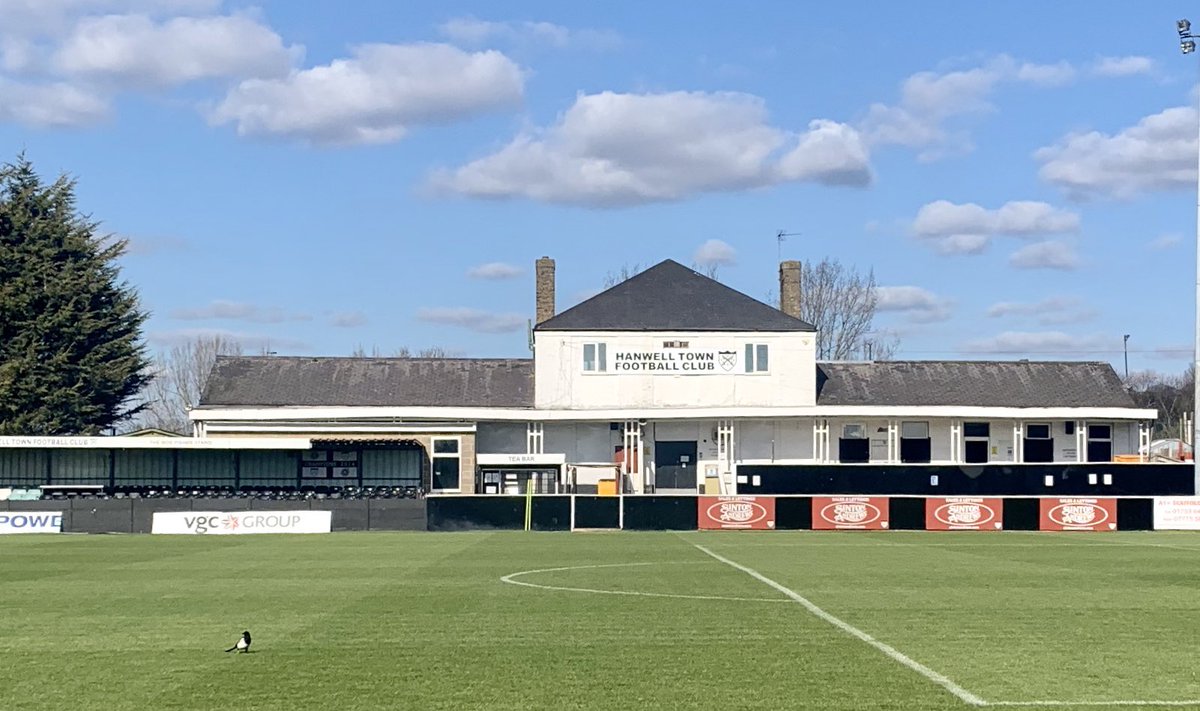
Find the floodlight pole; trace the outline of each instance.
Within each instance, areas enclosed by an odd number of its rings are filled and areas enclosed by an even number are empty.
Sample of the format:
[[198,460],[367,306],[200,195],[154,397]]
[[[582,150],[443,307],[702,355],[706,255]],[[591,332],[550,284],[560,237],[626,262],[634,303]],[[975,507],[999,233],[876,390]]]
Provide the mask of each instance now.
[[[1195,455],[1197,444],[1200,444],[1200,143],[1198,143],[1197,156],[1197,226],[1196,247],[1197,251],[1196,294],[1196,326],[1193,357],[1193,392],[1194,396],[1192,441],[1194,476],[1194,494],[1200,494],[1200,472]],[[1196,49],[1196,39],[1200,38],[1190,32],[1191,24],[1188,20],[1182,19],[1177,22],[1177,30],[1179,37],[1182,54],[1192,54]],[[1200,120],[1197,122],[1197,137],[1200,142]]]

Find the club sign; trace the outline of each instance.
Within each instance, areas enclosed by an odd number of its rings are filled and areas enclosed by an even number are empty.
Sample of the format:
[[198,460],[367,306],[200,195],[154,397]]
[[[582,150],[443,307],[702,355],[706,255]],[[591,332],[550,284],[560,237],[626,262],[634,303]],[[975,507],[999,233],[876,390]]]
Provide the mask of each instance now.
[[664,349],[662,350],[617,350],[612,353],[612,361],[609,365],[609,371],[618,374],[663,374],[686,375],[717,375],[735,372],[737,368],[739,359],[737,350],[692,350]]

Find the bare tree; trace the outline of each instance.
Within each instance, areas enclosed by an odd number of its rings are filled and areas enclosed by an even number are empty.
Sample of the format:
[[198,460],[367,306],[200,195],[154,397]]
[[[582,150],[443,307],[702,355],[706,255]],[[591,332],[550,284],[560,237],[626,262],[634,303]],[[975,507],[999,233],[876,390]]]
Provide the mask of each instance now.
[[388,355],[377,345],[373,345],[369,353],[360,343],[351,353],[351,357],[362,358],[382,358],[386,357],[403,358],[444,358],[449,357],[449,352],[444,347],[434,346],[413,350],[406,346],[402,346]]
[[720,264],[713,262],[703,263],[703,264],[694,262],[692,265],[692,270],[697,273],[701,274],[711,279],[719,281],[719,270]]
[[221,335],[199,336],[158,354],[153,363],[152,381],[143,393],[147,404],[137,424],[142,427],[153,427],[183,434],[189,434],[192,427],[187,412],[198,404],[218,355],[242,355],[242,344]]
[[[877,303],[876,282],[872,269],[863,274],[853,267],[827,257],[816,263],[809,261],[803,263],[801,279],[801,318],[818,328],[817,355],[818,360],[844,360],[857,359],[890,360],[899,349],[899,339],[895,334],[873,329]],[[776,306],[780,305],[778,292],[770,291],[767,302]]]
[[609,272],[606,276],[604,282],[604,289],[608,289],[629,279],[641,272],[643,270],[640,264],[636,263],[632,264],[623,264],[618,270]]
[[1190,365],[1182,374],[1163,374],[1153,371],[1132,372],[1123,382],[1138,407],[1157,409],[1159,418],[1155,421],[1153,437],[1158,438],[1184,438],[1182,430],[1185,414],[1190,415],[1194,410],[1194,366]]

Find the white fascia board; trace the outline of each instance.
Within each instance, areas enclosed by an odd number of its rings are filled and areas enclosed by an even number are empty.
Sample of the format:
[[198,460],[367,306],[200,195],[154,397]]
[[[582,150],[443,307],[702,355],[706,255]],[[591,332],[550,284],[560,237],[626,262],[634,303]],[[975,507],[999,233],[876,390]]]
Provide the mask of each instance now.
[[476,424],[451,422],[443,423],[428,423],[420,425],[389,424],[367,424],[317,421],[309,422],[283,421],[258,422],[252,421],[238,421],[234,422],[216,421],[206,424],[206,431],[213,434],[235,432],[287,433],[311,434],[321,439],[328,439],[343,436],[348,439],[353,439],[355,435],[372,435],[383,434],[406,435],[426,433],[455,433],[468,434],[476,432]]
[[348,420],[385,419],[418,421],[457,421],[466,423],[485,421],[591,421],[713,419],[849,418],[927,418],[1107,420],[1153,420],[1158,416],[1155,409],[1070,407],[1026,408],[971,406],[827,406],[805,407],[751,407],[566,410],[505,408],[411,407],[337,407],[209,408],[192,410],[189,415],[193,421],[209,421]]
[[246,437],[230,438],[148,437],[111,436],[91,437],[42,437],[6,436],[0,438],[0,448],[83,449],[144,449],[271,450],[288,449],[303,450],[311,448],[311,440],[307,438],[291,438],[287,439]]

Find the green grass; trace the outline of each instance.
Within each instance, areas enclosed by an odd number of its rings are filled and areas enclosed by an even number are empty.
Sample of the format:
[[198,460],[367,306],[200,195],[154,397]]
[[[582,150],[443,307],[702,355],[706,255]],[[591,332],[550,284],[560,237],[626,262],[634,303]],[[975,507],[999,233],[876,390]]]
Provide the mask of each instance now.
[[[1045,534],[1005,533],[496,533],[213,537],[107,536],[5,536],[0,539],[0,708],[6,709],[546,709],[962,709],[970,707],[934,682],[811,613],[760,581],[703,553],[695,543],[768,577],[987,701],[1183,701],[1200,697],[1200,536],[1179,533]],[[652,596],[554,590],[505,584],[500,577],[525,570],[597,565],[516,577],[537,585],[660,594]],[[254,654],[223,654],[244,628],[254,632]]]

